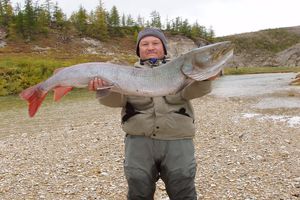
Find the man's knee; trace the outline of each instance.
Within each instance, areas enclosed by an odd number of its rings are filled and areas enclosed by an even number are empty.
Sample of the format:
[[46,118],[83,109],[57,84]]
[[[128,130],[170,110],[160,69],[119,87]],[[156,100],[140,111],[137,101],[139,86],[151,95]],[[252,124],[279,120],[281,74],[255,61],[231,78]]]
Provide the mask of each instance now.
[[154,194],[155,190],[155,178],[148,174],[144,171],[140,169],[136,168],[125,167],[125,175],[127,180],[128,186],[128,199],[143,199],[147,200],[149,199],[153,199]]
[[170,199],[179,200],[183,200],[181,199],[188,200],[192,200],[197,199],[196,191],[195,186],[195,180],[196,166],[186,169],[178,169],[168,173],[167,177],[164,178],[168,195],[169,195]]

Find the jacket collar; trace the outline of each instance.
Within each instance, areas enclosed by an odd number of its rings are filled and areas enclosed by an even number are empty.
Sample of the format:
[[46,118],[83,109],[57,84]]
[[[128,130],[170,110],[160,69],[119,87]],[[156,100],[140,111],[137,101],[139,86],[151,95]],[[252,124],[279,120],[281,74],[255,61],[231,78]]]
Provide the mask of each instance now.
[[155,67],[160,65],[163,64],[164,64],[168,61],[165,57],[161,59],[153,58],[148,59],[144,60],[140,59],[139,62],[140,65],[147,65],[151,67]]

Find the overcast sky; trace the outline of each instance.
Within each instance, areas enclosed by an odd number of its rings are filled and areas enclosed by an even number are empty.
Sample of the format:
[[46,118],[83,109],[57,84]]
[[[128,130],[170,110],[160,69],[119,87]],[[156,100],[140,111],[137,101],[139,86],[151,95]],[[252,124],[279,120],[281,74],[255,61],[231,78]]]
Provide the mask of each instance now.
[[[221,36],[239,33],[255,31],[264,29],[294,26],[300,25],[300,0],[146,0],[102,0],[104,7],[109,11],[114,4],[116,6],[120,14],[131,14],[135,19],[139,14],[148,20],[152,11],[158,11],[161,17],[162,22],[165,22],[167,18],[170,20],[180,16],[183,20],[188,18],[190,25],[197,21],[201,25],[203,25],[208,28],[211,27],[215,32],[216,36]],[[93,10],[99,4],[99,0],[57,0],[59,5],[68,16],[74,11],[78,11],[80,4],[88,11]],[[11,0],[14,6],[17,1],[24,5],[24,0]],[[39,0],[40,4],[45,1]]]

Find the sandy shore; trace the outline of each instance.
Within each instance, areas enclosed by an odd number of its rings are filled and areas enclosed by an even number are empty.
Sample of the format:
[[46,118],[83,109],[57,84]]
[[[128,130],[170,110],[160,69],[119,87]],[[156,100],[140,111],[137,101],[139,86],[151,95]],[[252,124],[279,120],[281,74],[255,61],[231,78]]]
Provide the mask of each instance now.
[[[32,119],[27,118],[26,109],[14,109],[1,113],[0,162],[0,199],[10,200],[15,199],[108,199],[126,199],[127,186],[123,173],[123,162],[124,134],[120,127],[120,109],[113,109],[99,105],[95,99],[90,98],[79,101],[64,100],[59,103],[46,103],[40,110],[36,117]],[[207,96],[193,101],[196,114],[197,133],[195,138],[196,154],[198,166],[196,181],[197,191],[200,199],[211,200],[254,200],[273,199],[291,200],[300,198],[300,125],[289,120],[299,118],[300,108],[288,108],[260,109],[252,107],[259,101],[259,97],[243,98],[223,98],[211,96]],[[155,196],[156,200],[167,199],[164,185],[159,180]],[[286,120],[267,116],[286,116]]]

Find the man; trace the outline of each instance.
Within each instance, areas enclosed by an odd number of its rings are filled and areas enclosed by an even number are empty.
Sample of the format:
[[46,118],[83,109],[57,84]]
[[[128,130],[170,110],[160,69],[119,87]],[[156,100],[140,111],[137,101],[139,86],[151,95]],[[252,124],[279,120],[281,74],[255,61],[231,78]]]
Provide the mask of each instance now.
[[[196,170],[193,139],[195,133],[194,116],[193,110],[190,100],[205,95],[211,91],[211,82],[209,80],[192,83],[177,94],[159,97],[147,97],[129,96],[107,91],[110,89],[100,90],[96,91],[101,104],[112,107],[122,107],[122,128],[126,134],[125,143],[125,154],[124,169],[128,185],[128,193],[127,198],[130,200],[142,199],[144,200],[153,199],[156,183],[160,177],[164,181],[168,195],[173,200],[183,199],[181,200],[197,199],[194,181]],[[152,28],[146,28],[139,33],[137,40],[136,53],[140,60],[134,66],[141,68],[152,68],[168,62],[166,58],[167,52],[167,41],[165,36],[160,30]],[[108,84],[98,78],[90,82],[89,86],[90,90],[96,90]]]

